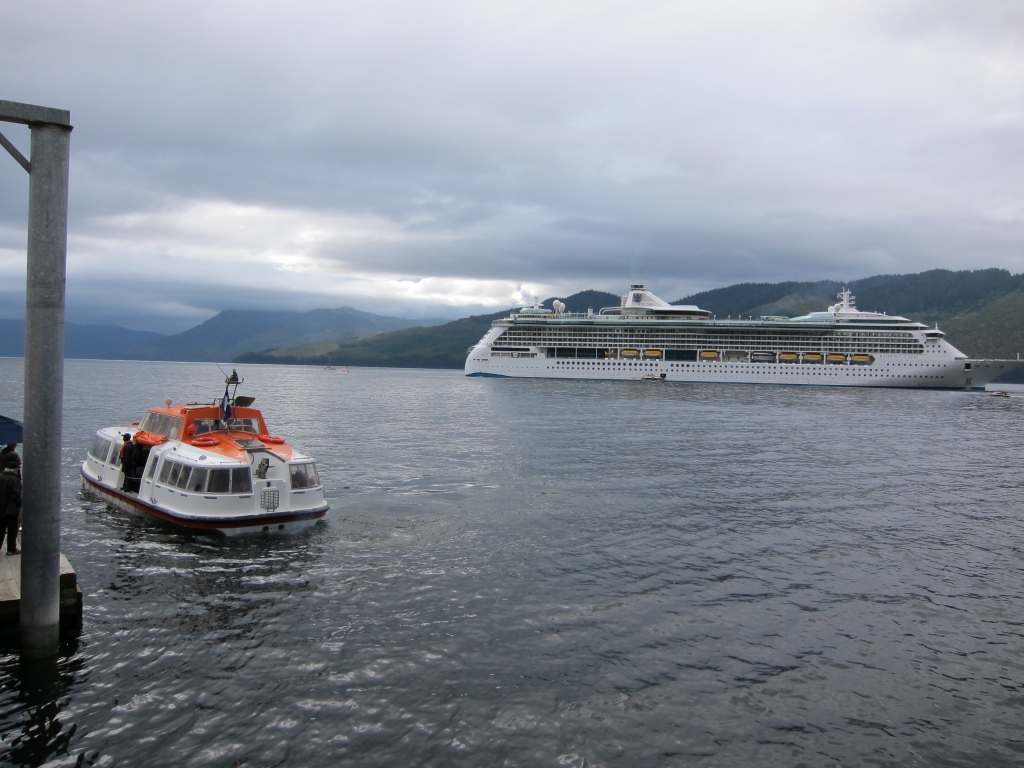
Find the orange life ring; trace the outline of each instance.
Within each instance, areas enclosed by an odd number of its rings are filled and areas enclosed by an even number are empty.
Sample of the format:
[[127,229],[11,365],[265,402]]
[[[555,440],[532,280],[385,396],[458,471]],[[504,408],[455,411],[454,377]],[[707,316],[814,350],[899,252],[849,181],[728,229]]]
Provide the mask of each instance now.
[[258,438],[261,442],[275,444],[282,444],[286,442],[285,439],[277,436],[267,435],[259,435]]
[[191,444],[197,446],[210,446],[217,445],[221,442],[218,438],[211,436],[201,436],[194,438],[191,442]]

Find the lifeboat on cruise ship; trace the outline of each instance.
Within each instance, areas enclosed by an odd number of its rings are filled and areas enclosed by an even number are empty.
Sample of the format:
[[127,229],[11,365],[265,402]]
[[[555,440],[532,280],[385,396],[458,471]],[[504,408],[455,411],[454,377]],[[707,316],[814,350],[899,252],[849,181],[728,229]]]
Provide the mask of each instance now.
[[718,361],[720,358],[720,353],[717,351],[709,350],[699,351],[699,360],[709,362]]
[[[165,408],[151,408],[140,423],[98,429],[81,469],[83,490],[125,511],[161,520],[192,531],[217,532],[226,535],[296,531],[310,526],[324,517],[329,507],[324,501],[323,488],[313,459],[288,445],[285,439],[270,434],[261,411],[250,407],[255,398],[236,395],[241,380],[234,371],[227,380],[223,399],[207,404],[172,405],[169,399]],[[136,469],[127,478],[120,458],[126,434],[133,440]]]
[[634,349],[622,349],[620,352],[620,357],[627,359],[635,359],[639,358],[640,354],[638,350]]
[[753,363],[776,363],[776,357],[775,353],[769,352],[752,352],[750,355],[750,361]]
[[875,360],[875,356],[868,354],[852,354],[849,362],[854,365],[871,365]]
[[803,363],[819,364],[823,362],[824,357],[821,353],[813,352],[803,353],[802,360]]
[[781,363],[799,363],[799,354],[794,352],[780,352],[778,356],[778,361]]
[[642,354],[644,359],[661,359],[663,355],[662,350],[650,349],[645,349]]
[[826,355],[826,364],[845,364],[847,360],[847,356],[845,354],[837,353],[830,353]]

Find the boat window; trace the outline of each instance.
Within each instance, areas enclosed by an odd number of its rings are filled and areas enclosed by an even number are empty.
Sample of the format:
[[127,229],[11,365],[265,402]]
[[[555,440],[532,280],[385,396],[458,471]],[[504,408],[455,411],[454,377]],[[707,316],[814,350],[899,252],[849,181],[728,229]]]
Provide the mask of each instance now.
[[148,471],[146,475],[147,478],[150,479],[154,476],[156,467],[159,462],[159,456],[151,456],[149,459],[149,464]]
[[186,489],[188,492],[199,493],[205,492],[208,470],[201,468],[193,468]]
[[227,469],[214,469],[210,471],[210,478],[208,488],[209,493],[228,493],[230,490],[231,470]]
[[231,470],[231,493],[252,493],[252,478],[249,474],[249,467],[238,467],[240,468]]
[[176,483],[176,487],[183,489],[188,486],[189,478],[193,468],[188,465],[181,465],[181,469]]
[[110,442],[102,437],[96,436],[88,452],[90,456],[102,462],[106,462],[110,447]]
[[140,430],[154,434],[163,435],[171,439],[180,439],[180,434],[181,426],[183,422],[182,418],[149,412],[140,426]]
[[158,480],[158,482],[163,483],[168,483],[169,474],[174,463],[168,460],[165,460],[162,465]]
[[260,431],[257,418],[232,418],[230,419],[198,419],[193,422],[196,429],[196,435],[214,431],[225,431],[225,430],[246,432],[259,435]]
[[308,464],[294,464],[290,466],[291,487],[294,489],[309,488],[319,486],[319,480],[313,463]]
[[[176,462],[168,462],[171,466],[171,472],[167,477],[167,485],[178,485],[178,479],[181,475],[182,466]],[[161,478],[163,478],[163,474],[161,474]]]
[[307,474],[306,472],[305,465],[299,464],[294,464],[290,466],[291,489],[306,488],[308,484]]
[[164,433],[168,438],[173,440],[180,439],[181,433],[181,429],[183,422],[182,418],[169,417],[169,421],[168,430]]
[[318,478],[313,464],[295,464],[290,467],[291,483],[291,487],[294,489],[314,487],[318,486]]
[[181,464],[181,472],[178,476],[177,486],[180,488],[184,488],[188,486],[188,477],[194,469],[185,464]]

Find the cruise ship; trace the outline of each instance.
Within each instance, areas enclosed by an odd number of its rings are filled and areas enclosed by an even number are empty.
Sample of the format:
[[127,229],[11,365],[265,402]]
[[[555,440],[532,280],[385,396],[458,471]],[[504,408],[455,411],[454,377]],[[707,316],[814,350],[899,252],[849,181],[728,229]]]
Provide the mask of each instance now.
[[469,350],[464,372],[469,376],[593,379],[951,389],[983,389],[987,383],[1022,364],[1021,360],[973,360],[945,340],[943,331],[899,316],[857,309],[853,294],[845,289],[828,309],[799,317],[762,316],[758,319],[720,319],[697,306],[668,304],[641,285],[633,285],[618,306],[572,314],[557,300],[551,310],[536,304],[515,310],[506,318],[496,320],[481,340]]

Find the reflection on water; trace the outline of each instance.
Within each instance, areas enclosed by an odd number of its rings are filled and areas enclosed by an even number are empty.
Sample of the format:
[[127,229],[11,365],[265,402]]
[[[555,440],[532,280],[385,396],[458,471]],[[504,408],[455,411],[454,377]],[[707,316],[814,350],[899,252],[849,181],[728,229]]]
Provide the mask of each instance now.
[[87,682],[88,674],[83,658],[78,654],[77,641],[62,643],[60,658],[28,663],[21,663],[11,647],[5,648],[6,654],[0,662],[0,677],[5,682],[0,696],[0,710],[3,714],[1,735],[4,749],[2,757],[7,764],[38,766],[56,756],[67,755],[78,725],[68,721],[65,714],[68,692],[73,683]]
[[[1020,760],[1022,568],[1018,462],[1024,401],[964,393],[464,379],[455,372],[359,370],[348,375],[303,368],[253,367],[242,372],[272,428],[317,458],[332,509],[326,522],[305,535],[228,540],[188,534],[111,509],[79,492],[77,466],[96,426],[137,420],[153,402],[214,399],[221,375],[211,365],[70,361],[66,405],[63,549],[75,566],[86,598],[80,637],[49,667],[22,668],[11,648],[0,649],[0,757],[9,764],[284,765],[533,765],[1014,765]],[[18,414],[20,361],[0,360],[0,412]]]

